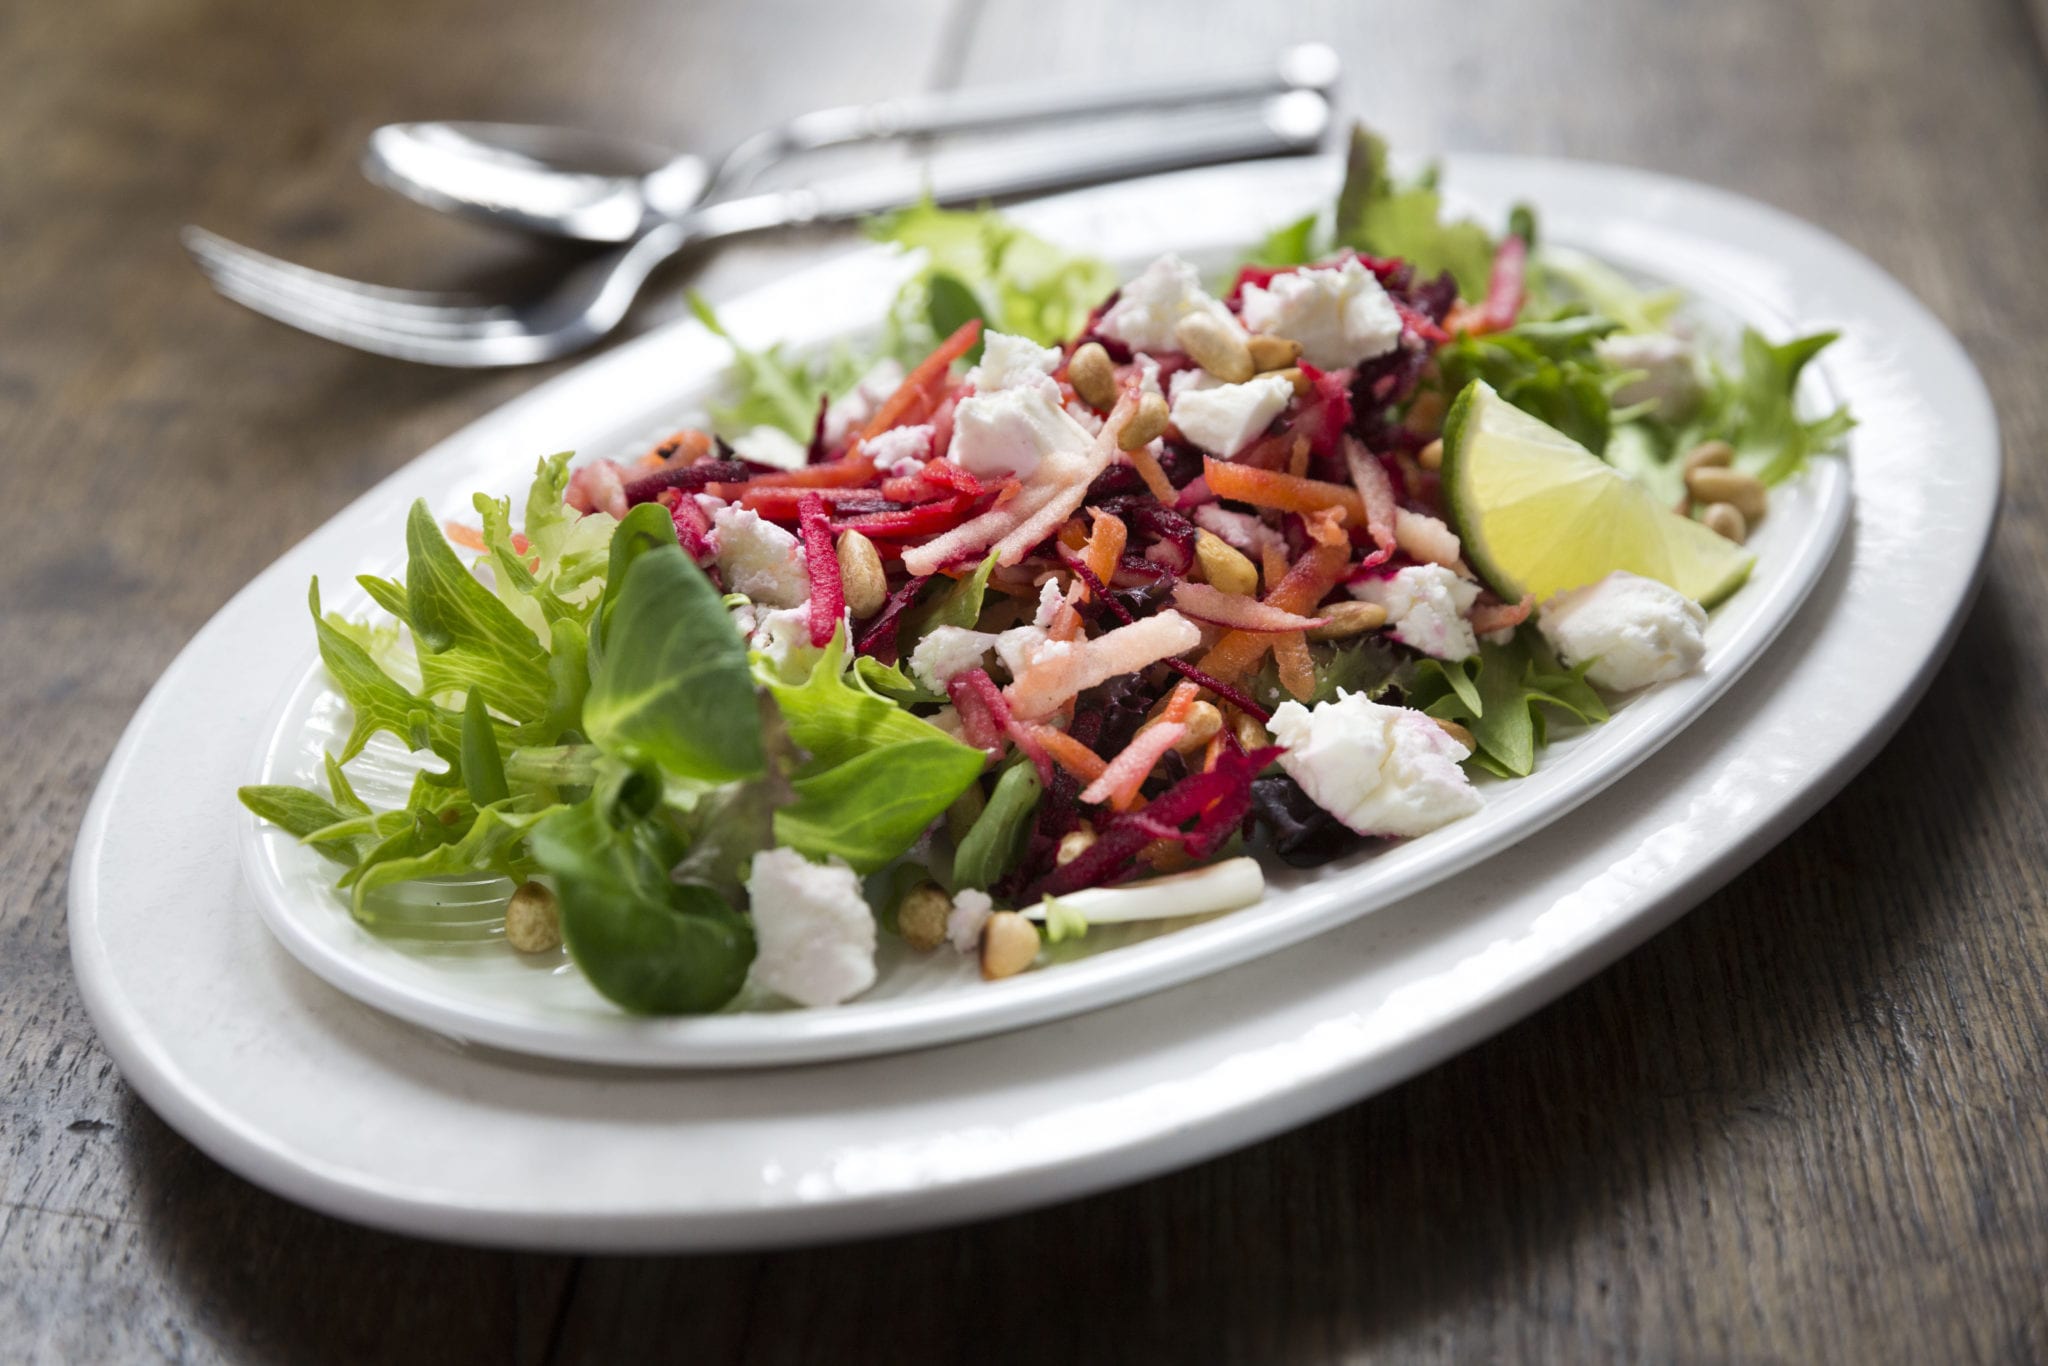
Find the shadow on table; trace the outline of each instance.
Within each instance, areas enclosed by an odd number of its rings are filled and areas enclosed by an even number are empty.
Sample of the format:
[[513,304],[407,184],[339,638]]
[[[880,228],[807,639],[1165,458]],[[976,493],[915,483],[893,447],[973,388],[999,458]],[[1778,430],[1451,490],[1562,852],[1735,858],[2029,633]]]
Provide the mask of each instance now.
[[1394,1090],[1253,1149],[1106,1195],[963,1228],[781,1254],[577,1260],[456,1249],[357,1229],[262,1194],[195,1154],[134,1103],[146,1237],[155,1261],[227,1346],[275,1360],[492,1361],[1278,1361],[1334,1358],[1363,1349],[1487,1355],[1486,1327],[1569,1318],[1608,1298],[1644,1294],[1637,1271],[1674,1277],[1658,1238],[1705,1216],[1683,1206],[1731,1184],[1696,1172],[1783,1142],[1799,1146],[1855,1092],[1830,1083],[1845,1066],[1900,1072],[1919,1067],[1914,1002],[1894,995],[1898,964],[1935,952],[1951,929],[1986,804],[2030,785],[2023,746],[2006,743],[2023,687],[2007,601],[1990,583],[1929,695],[1867,771],[1803,829],[1677,926],[1530,1020]]

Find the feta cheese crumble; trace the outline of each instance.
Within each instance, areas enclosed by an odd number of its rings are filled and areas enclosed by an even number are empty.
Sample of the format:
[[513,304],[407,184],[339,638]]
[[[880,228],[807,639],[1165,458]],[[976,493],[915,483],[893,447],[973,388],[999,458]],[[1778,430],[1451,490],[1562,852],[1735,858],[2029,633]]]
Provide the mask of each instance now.
[[1593,344],[1596,355],[1603,361],[1622,370],[1643,372],[1617,389],[1610,400],[1617,409],[1650,402],[1661,417],[1682,418],[1698,400],[1703,390],[1694,363],[1692,344],[1683,339],[1666,333],[1621,333],[1602,338]]
[[815,864],[791,849],[779,847],[755,855],[747,884],[758,952],[749,973],[753,983],[807,1007],[837,1005],[867,989],[875,980],[876,927],[855,872],[840,859]]
[[749,650],[765,655],[776,677],[783,682],[794,683],[806,678],[823,651],[810,643],[808,603],[760,614],[748,633]]
[[1196,267],[1171,252],[1157,259],[1120,291],[1117,302],[1106,311],[1096,327],[1101,334],[1122,341],[1136,351],[1171,352],[1182,350],[1175,331],[1183,319],[1193,313],[1208,314],[1236,334],[1243,330],[1228,308],[1203,290]]
[[1251,331],[1290,338],[1302,344],[1304,359],[1322,370],[1348,368],[1396,349],[1403,329],[1400,315],[1376,277],[1354,258],[1339,267],[1304,269],[1276,276],[1265,287],[1247,283],[1241,295],[1242,320]]
[[1434,563],[1405,567],[1388,578],[1367,580],[1351,585],[1353,597],[1379,605],[1387,612],[1389,632],[1396,640],[1433,657],[1449,661],[1464,660],[1478,651],[1477,639],[1466,617],[1479,594],[1478,585],[1461,578],[1450,569]]
[[1541,607],[1538,629],[1568,667],[1593,660],[1586,677],[1597,686],[1615,692],[1628,692],[1680,677],[1696,668],[1704,654],[1707,614],[1698,604],[1664,583],[1619,570],[1594,583],[1555,595]]
[[796,607],[809,599],[809,582],[798,538],[749,509],[729,505],[718,510],[713,519],[718,541],[716,561],[729,591],[740,593],[760,604],[776,608]]
[[1484,802],[1458,764],[1471,752],[1419,711],[1374,703],[1362,694],[1340,692],[1337,699],[1308,708],[1289,700],[1274,711],[1270,727],[1275,740],[1287,748],[1279,763],[1314,801],[1355,831],[1373,836],[1420,836],[1479,810]]
[[977,477],[999,478],[1010,474],[1028,480],[1046,456],[1061,452],[1085,458],[1094,444],[1091,435],[1060,406],[1056,387],[1007,388],[990,394],[976,394],[961,401],[956,408],[954,432],[948,456]]
[[1186,439],[1210,454],[1227,460],[1264,432],[1293,397],[1292,383],[1276,374],[1260,375],[1247,382],[1178,390],[1171,409],[1172,421]]
[[992,393],[1015,388],[1056,386],[1050,378],[1063,359],[1059,348],[1042,347],[1026,338],[998,332],[988,332],[986,336],[982,360],[967,374],[967,381],[979,393]]
[[953,907],[947,916],[946,927],[947,936],[955,949],[964,954],[974,953],[978,949],[985,926],[993,911],[992,899],[985,892],[973,889],[963,889],[954,896]]
[[893,476],[915,473],[931,455],[935,434],[932,424],[920,424],[893,428],[865,441],[862,447],[864,453],[874,460],[877,466]]
[[949,625],[940,625],[931,630],[919,640],[910,658],[910,672],[916,681],[933,692],[944,693],[952,678],[981,666],[985,653],[997,645],[999,637],[995,634]]

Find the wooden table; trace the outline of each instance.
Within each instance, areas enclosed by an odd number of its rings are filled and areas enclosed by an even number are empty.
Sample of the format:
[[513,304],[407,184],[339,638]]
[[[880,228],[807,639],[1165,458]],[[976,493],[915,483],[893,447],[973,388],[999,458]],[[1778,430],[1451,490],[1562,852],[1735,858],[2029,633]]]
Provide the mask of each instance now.
[[[0,8],[0,869],[0,1358],[51,1361],[1025,1361],[1642,1360],[2038,1361],[2048,1357],[2048,714],[2038,705],[2047,671],[2048,73],[2039,0],[1735,0],[1709,5],[1318,0],[1200,7],[1183,0],[883,0],[857,5],[417,0],[403,6],[276,5],[265,0],[25,0]],[[65,866],[87,796],[120,729],[171,655],[240,584],[375,479],[540,376],[441,372],[367,358],[289,333],[210,296],[173,236],[191,220],[321,266],[403,282],[514,278],[534,260],[514,244],[442,223],[360,184],[352,166],[362,135],[383,120],[440,115],[577,121],[713,148],[800,108],[934,85],[1072,71],[1118,76],[1255,53],[1308,36],[1343,48],[1353,103],[1402,144],[1561,154],[1655,167],[1759,196],[1832,229],[1896,273],[1957,331],[1988,376],[2006,430],[2010,500],[1985,588],[1932,692],[1872,767],[1794,837],[1673,929],[1551,1008],[1429,1075],[1283,1138],[1122,1192],[976,1227],[802,1253],[647,1260],[568,1259],[455,1249],[371,1233],[293,1208],[213,1166],[140,1106],[97,1046],[68,971]],[[834,243],[827,237],[730,250],[699,281],[715,296]]]

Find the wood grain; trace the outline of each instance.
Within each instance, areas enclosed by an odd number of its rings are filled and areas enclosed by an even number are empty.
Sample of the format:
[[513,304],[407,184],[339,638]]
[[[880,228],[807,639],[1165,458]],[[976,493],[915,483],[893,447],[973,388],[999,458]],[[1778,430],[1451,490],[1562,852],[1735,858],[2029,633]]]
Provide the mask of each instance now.
[[[1684,1361],[2037,1362],[2048,1356],[2048,714],[2048,515],[2048,302],[2038,250],[2048,202],[2048,77],[2042,0],[1731,0],[1723,5],[1296,0],[1283,8],[1160,0],[897,0],[856,7],[422,0],[404,7],[273,6],[254,0],[33,0],[0,12],[0,754],[0,1044],[0,1357],[36,1361],[994,1362]],[[135,1102],[96,1045],[70,978],[62,922],[69,843],[118,731],[170,656],[243,581],[383,473],[540,377],[415,370],[302,339],[212,299],[177,252],[175,226],[191,219],[322,266],[410,283],[511,279],[551,265],[546,256],[436,220],[359,184],[351,162],[362,134],[385,119],[436,115],[559,119],[714,147],[799,108],[913,87],[1065,69],[1116,79],[1314,36],[1345,52],[1352,103],[1406,146],[1499,149],[1624,161],[1730,186],[1826,225],[1900,276],[1959,334],[1989,379],[2007,435],[2009,499],[1984,592],[1929,697],[1871,768],[1793,838],[1676,927],[1547,1011],[1396,1091],[1244,1152],[1111,1195],[963,1229],[788,1255],[628,1260],[525,1257],[440,1247],[357,1230],[265,1196],[199,1156]],[[700,283],[721,293],[833,243],[820,237],[722,253]]]

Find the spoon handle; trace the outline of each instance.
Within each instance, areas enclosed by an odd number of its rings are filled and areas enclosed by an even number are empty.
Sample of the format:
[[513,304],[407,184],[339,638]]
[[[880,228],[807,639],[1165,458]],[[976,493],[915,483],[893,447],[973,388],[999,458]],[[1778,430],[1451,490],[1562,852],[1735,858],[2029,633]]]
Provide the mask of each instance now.
[[1320,95],[1303,90],[1270,99],[1253,109],[1206,111],[1134,144],[1125,130],[1070,134],[1058,140],[938,156],[925,163],[895,165],[823,181],[803,188],[752,195],[707,205],[677,221],[691,243],[743,233],[806,223],[857,219],[914,203],[928,195],[938,203],[969,203],[1203,165],[1314,151],[1330,124],[1330,106]]
[[741,142],[720,164],[713,183],[723,194],[742,189],[770,164],[791,155],[862,142],[900,138],[931,137],[1114,114],[1243,101],[1298,90],[1328,93],[1341,71],[1337,54],[1327,45],[1312,43],[1289,48],[1264,66],[1231,74],[1169,77],[1146,80],[1079,79],[977,88],[904,96],[865,105],[833,108],[802,115]]

